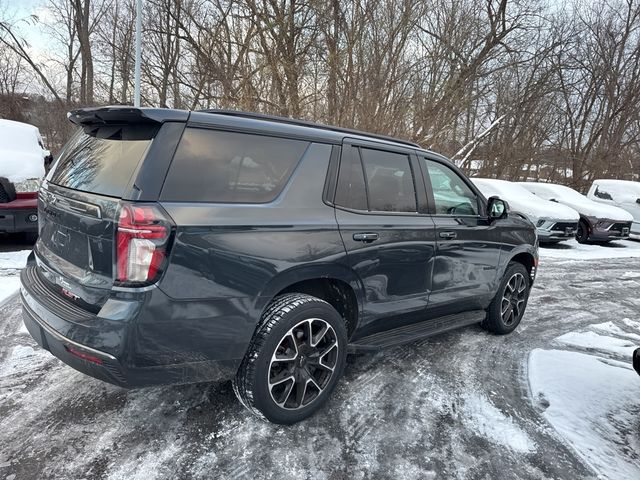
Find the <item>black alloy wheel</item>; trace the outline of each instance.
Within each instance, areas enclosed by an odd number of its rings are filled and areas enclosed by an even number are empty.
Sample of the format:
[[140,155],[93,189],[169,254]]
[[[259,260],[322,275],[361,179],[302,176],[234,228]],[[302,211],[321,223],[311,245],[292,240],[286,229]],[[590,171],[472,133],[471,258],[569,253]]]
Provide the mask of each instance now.
[[487,309],[487,315],[481,326],[493,333],[502,335],[510,333],[516,329],[524,315],[528,300],[531,286],[530,273],[526,267],[521,263],[517,262],[510,262],[505,272],[495,295],[491,303]]
[[324,300],[307,294],[293,292],[282,294],[274,299],[266,309],[249,348],[236,374],[233,384],[235,394],[244,406],[253,414],[278,424],[291,424],[306,419],[320,409],[330,396],[343,372],[345,366],[348,340],[345,322],[335,308]]
[[336,333],[329,323],[319,318],[310,318],[300,322],[288,331],[280,341],[271,359],[268,374],[269,389],[271,397],[278,406],[285,409],[298,409],[308,405],[318,398],[329,383],[337,365],[339,349]]
[[527,282],[522,273],[518,272],[513,274],[506,284],[503,292],[501,306],[501,315],[504,325],[508,327],[520,320],[524,312],[524,308],[527,298]]

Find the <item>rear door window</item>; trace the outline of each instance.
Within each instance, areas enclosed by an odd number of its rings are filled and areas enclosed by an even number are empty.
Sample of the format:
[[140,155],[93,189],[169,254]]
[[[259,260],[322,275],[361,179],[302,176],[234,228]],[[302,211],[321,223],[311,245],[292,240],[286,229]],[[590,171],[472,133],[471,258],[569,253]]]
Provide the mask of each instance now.
[[186,128],[169,170],[161,195],[163,201],[188,201],[222,203],[265,203],[274,200],[283,189],[289,178],[308,146],[308,142],[296,140],[243,133],[219,131],[197,128]]
[[409,159],[409,155],[368,148],[361,148],[360,150],[365,171],[369,198],[369,207],[370,211],[394,212],[417,212],[416,193]]
[[143,157],[155,134],[157,128],[141,128],[134,126],[105,126],[86,131],[79,130],[65,146],[58,160],[46,178],[50,183],[64,187],[114,197],[122,197],[140,161]]

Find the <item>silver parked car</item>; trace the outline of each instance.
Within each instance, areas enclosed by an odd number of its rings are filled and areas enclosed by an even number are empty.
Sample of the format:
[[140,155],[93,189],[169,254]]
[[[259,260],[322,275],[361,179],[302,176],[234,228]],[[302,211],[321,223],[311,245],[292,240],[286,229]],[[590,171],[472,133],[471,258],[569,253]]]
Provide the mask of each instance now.
[[540,243],[555,243],[574,238],[580,217],[579,213],[572,208],[561,204],[545,200],[535,195],[523,187],[515,183],[503,180],[482,178],[472,178],[471,180],[486,197],[497,196],[508,202],[511,212],[523,216],[528,219],[535,225]]
[[595,202],[575,190],[563,185],[547,183],[522,182],[518,183],[540,198],[569,206],[577,211],[581,215],[576,236],[577,242],[584,243],[589,241],[598,242],[606,242],[629,238],[630,229],[633,218],[629,213],[622,209],[616,207]]

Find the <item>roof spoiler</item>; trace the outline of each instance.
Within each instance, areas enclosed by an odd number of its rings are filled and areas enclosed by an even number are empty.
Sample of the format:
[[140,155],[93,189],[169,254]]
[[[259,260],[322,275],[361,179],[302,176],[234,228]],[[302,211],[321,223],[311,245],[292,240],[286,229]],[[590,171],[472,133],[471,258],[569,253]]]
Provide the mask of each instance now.
[[187,121],[190,112],[183,110],[148,108],[138,108],[126,106],[106,106],[104,107],[86,108],[69,111],[67,116],[70,121],[78,126],[87,127],[95,127],[103,125],[146,124],[157,124],[170,121],[183,122]]

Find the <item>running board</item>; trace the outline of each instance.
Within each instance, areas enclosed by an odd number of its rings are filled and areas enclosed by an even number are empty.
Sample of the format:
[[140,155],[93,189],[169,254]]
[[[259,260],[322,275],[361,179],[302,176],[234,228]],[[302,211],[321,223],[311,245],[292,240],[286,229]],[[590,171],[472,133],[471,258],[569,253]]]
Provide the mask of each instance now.
[[486,316],[485,310],[475,310],[456,314],[435,318],[385,331],[369,335],[361,338],[348,345],[348,351],[352,353],[364,351],[374,351],[389,347],[412,342],[442,333],[451,330],[482,322]]

